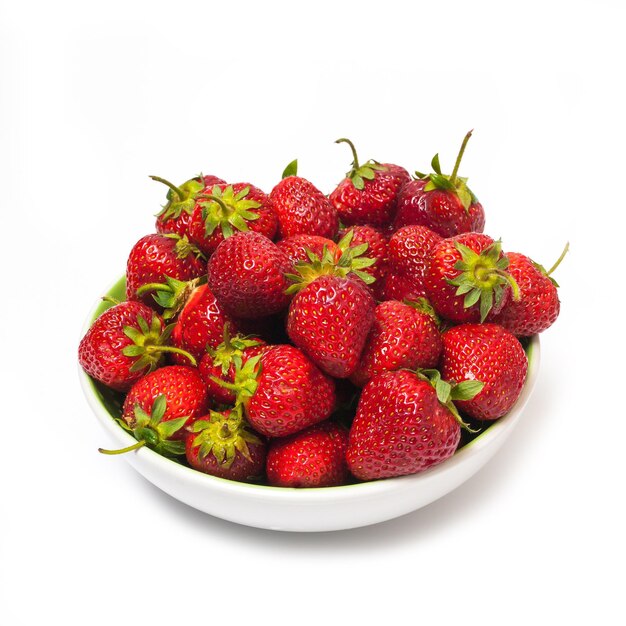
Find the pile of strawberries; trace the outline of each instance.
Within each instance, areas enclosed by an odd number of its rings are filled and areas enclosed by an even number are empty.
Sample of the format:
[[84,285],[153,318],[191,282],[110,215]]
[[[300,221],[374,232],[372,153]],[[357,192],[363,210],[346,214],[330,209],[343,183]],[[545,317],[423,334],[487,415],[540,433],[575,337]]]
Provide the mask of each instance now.
[[520,340],[547,329],[560,313],[556,285],[549,272],[523,254],[502,252],[501,243],[484,234],[485,211],[457,171],[471,131],[465,138],[450,176],[442,173],[437,155],[432,160],[433,173],[411,176],[402,166],[370,160],[360,165],[352,142],[343,138],[354,154],[351,170],[328,197],[296,172],[297,162],[291,163],[269,195],[249,183],[228,183],[214,176],[198,176],[178,186],[158,177],[151,177],[168,186],[167,203],[156,217],[156,232],[142,237],[129,252],[126,275],[126,302],[114,302],[93,324],[79,345],[79,361],[86,372],[101,384],[125,395],[119,423],[138,440],[133,446],[104,453],[128,452],[145,446],[203,472],[228,479],[295,487],[324,487],[420,472],[450,457],[460,444],[462,429],[473,433],[509,412],[523,388],[528,360]]

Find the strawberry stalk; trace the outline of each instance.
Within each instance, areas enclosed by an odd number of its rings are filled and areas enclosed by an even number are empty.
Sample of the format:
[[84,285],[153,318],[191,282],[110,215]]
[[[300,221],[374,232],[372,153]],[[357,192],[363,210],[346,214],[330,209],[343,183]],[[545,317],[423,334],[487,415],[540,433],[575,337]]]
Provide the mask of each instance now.
[[453,169],[452,173],[449,178],[450,182],[454,185],[456,183],[456,179],[459,167],[467,144],[473,132],[473,129],[468,132],[464,138]]
[[553,265],[546,273],[547,276],[551,276],[551,275],[558,267],[566,255],[569,250],[569,242],[567,242],[561,254],[557,260]]
[[153,180],[161,183],[165,185],[171,189],[178,197],[181,202],[185,199],[185,195],[183,191],[178,187],[169,181],[163,178],[153,175],[148,176]]
[[123,454],[131,451],[136,450],[142,447],[146,444],[146,440],[140,440],[134,444],[124,448],[112,450],[108,449],[98,448],[98,452],[108,455],[114,455]]

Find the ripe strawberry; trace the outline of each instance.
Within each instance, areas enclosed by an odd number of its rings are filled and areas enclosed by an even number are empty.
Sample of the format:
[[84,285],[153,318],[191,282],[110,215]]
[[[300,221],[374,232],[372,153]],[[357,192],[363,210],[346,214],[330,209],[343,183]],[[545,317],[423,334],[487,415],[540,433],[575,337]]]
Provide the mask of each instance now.
[[441,363],[441,373],[445,380],[460,382],[468,380],[481,380],[485,387],[472,399],[459,402],[457,406],[472,417],[483,420],[494,420],[506,414],[511,408],[521,393],[527,372],[527,357],[518,339],[499,325],[486,323],[487,324],[465,324],[448,329],[443,335],[443,351]]
[[238,404],[243,404],[248,421],[257,432],[270,437],[281,437],[289,435],[328,418],[334,409],[336,399],[333,380],[321,372],[300,350],[289,345],[280,345],[272,347],[261,354],[248,359],[241,368],[236,369],[234,384],[229,384],[214,377],[215,382],[235,392]]
[[293,267],[298,262],[307,263],[310,261],[307,250],[311,252],[320,258],[323,256],[325,245],[328,249],[334,258],[338,261],[342,253],[342,251],[335,242],[324,237],[313,235],[301,234],[288,237],[277,242],[276,246],[289,257],[291,265],[291,271],[295,271]]
[[501,311],[488,317],[488,321],[499,324],[518,337],[530,336],[544,331],[554,323],[560,313],[560,303],[557,290],[558,285],[551,275],[561,262],[568,250],[568,244],[553,267],[548,271],[524,255],[517,253],[506,253],[509,260],[508,271],[519,286],[520,292],[520,297],[519,301],[509,300]]
[[287,306],[289,299],[285,292],[289,284],[283,273],[290,271],[290,259],[268,238],[258,232],[246,232],[236,234],[224,241],[210,258],[208,265],[208,285],[222,307],[231,315],[244,318],[252,318],[264,316],[279,312]]
[[105,454],[118,454],[135,450],[145,445],[166,456],[182,455],[185,451],[184,441],[186,434],[185,427],[190,425],[197,417],[206,413],[209,405],[209,398],[205,385],[196,368],[181,366],[165,366],[150,373],[133,385],[124,401],[122,418],[118,420],[125,429],[133,434],[138,441],[134,445],[117,450],[98,450]]
[[235,393],[214,381],[216,379],[234,384],[236,368],[241,368],[248,359],[263,353],[268,347],[265,342],[257,338],[236,334],[231,338],[228,325],[224,325],[223,341],[216,347],[207,346],[207,351],[200,361],[198,367],[199,371],[207,386],[209,392],[216,402],[224,404],[233,404],[237,401]]
[[465,137],[458,155],[452,174],[448,176],[441,173],[438,154],[434,157],[431,164],[435,172],[428,175],[416,172],[418,179],[406,183],[400,190],[397,200],[397,209],[393,225],[395,229],[410,225],[421,225],[429,228],[443,237],[451,237],[464,232],[482,232],[485,224],[485,216],[483,208],[466,184],[467,178],[458,177],[457,174],[466,145],[472,133],[471,130]]
[[188,239],[174,234],[157,234],[143,236],[132,248],[128,258],[126,272],[126,295],[128,300],[137,300],[154,308],[158,306],[149,291],[157,284],[165,283],[167,277],[183,281],[187,281],[202,276],[205,272],[205,263],[201,254],[197,248],[189,243]]
[[271,239],[275,236],[277,228],[277,218],[269,197],[262,191],[256,187],[247,183],[238,183],[231,185],[216,185],[207,193],[201,194],[197,197],[189,228],[190,239],[209,257],[221,242],[235,233],[252,231],[260,233]]
[[359,165],[357,154],[353,144],[350,140],[343,138],[336,141],[336,143],[346,142],[350,147],[353,155],[352,169],[346,174],[346,178],[340,182],[336,189],[330,194],[329,199],[336,208],[341,222],[346,225],[369,224],[378,227],[387,227],[393,219],[396,208],[397,195],[401,185],[410,180],[410,176],[404,168],[391,164],[381,164],[375,161],[368,161],[363,166]]
[[509,262],[507,257],[502,254],[500,242],[480,233],[466,233],[440,241],[434,249],[427,267],[424,283],[427,297],[438,314],[446,319],[458,322],[473,322],[484,321],[490,312],[496,313],[501,310],[512,292],[515,300],[519,299],[519,289],[515,281],[506,270]]
[[354,476],[362,480],[371,480],[420,472],[447,459],[455,452],[460,440],[460,419],[452,401],[474,395],[481,387],[481,382],[475,381],[454,386],[441,380],[438,371],[432,370],[433,378],[431,382],[408,370],[386,371],[374,376],[363,389],[349,436],[347,459],[349,469]]
[[242,417],[240,408],[222,412],[210,411],[208,415],[201,417],[192,424],[186,437],[185,450],[187,460],[194,469],[218,477],[243,482],[256,481],[262,476],[266,457],[266,445],[262,439],[253,432]]
[[[195,287],[179,314],[171,334],[171,342],[173,346],[180,348],[190,353],[199,361],[206,352],[207,346],[215,348],[222,342],[225,326],[229,325],[232,332],[237,332],[237,326],[233,319],[224,311],[207,285]],[[171,357],[174,363],[185,365],[184,360],[174,353]]]
[[357,368],[351,377],[352,382],[362,387],[373,376],[383,371],[390,371],[400,369],[433,368],[437,366],[442,349],[442,340],[436,323],[433,317],[427,313],[402,302],[391,300],[380,303],[375,310],[375,320],[369,334]]
[[162,178],[155,176],[150,176],[151,179],[164,184],[169,188],[167,195],[167,202],[156,216],[156,229],[158,233],[173,233],[182,236],[188,235],[189,224],[196,200],[197,195],[204,192],[207,188],[211,189],[215,184],[226,184],[223,180],[215,176],[207,175],[194,177],[181,185],[177,186]]
[[[92,325],[80,342],[78,353],[80,363],[87,374],[114,390],[125,392],[129,390],[137,381],[160,365],[164,352],[177,352],[177,349],[167,345],[169,334],[161,317],[144,304],[129,301],[116,304],[101,314]],[[191,355],[185,355],[189,362],[193,362]]]
[[390,300],[416,300],[426,294],[424,283],[426,270],[430,258],[436,246],[442,239],[437,233],[423,226],[415,225],[401,228],[394,233],[389,240],[387,250],[387,270],[381,284],[381,294],[383,299]]
[[307,180],[297,176],[297,160],[289,164],[283,174],[282,180],[274,187],[269,196],[278,219],[278,234],[281,239],[303,234],[331,239],[336,238],[339,222],[337,212],[334,206],[323,193]]
[[338,486],[345,483],[348,475],[345,457],[348,441],[348,433],[346,429],[330,421],[326,421],[284,438],[275,439],[270,442],[267,458],[266,471],[269,484],[282,487],[323,487]]

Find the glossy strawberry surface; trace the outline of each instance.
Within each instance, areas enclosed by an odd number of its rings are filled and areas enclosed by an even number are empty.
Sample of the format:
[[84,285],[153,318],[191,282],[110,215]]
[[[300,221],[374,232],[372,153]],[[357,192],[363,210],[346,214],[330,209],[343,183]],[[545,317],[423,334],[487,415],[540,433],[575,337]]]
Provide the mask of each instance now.
[[252,427],[261,434],[272,437],[286,436],[327,419],[334,409],[335,399],[334,381],[318,369],[300,350],[289,345],[273,346],[261,356],[255,393],[245,402],[246,415]]
[[[130,427],[134,426],[136,404],[148,414],[158,396],[164,395],[166,399],[166,411],[161,421],[165,422],[182,417],[189,417],[183,425],[188,426],[199,416],[205,414],[209,407],[209,396],[204,382],[196,368],[184,366],[173,365],[162,367],[148,374],[134,384],[126,396],[123,407],[123,419]],[[186,434],[183,427],[171,438],[177,440],[183,440]]]
[[437,366],[442,350],[442,339],[436,324],[431,316],[401,302],[391,300],[380,303],[375,309],[375,320],[369,334],[357,368],[350,379],[357,385],[362,386],[373,376],[383,371],[390,371],[400,369],[433,368]]
[[520,291],[520,298],[517,302],[510,299],[499,313],[490,315],[488,320],[499,324],[517,336],[525,337],[542,332],[551,326],[557,320],[560,310],[560,302],[556,286],[542,268],[538,266],[527,256],[517,253],[507,253],[509,264],[508,270],[518,284]]
[[260,233],[248,232],[234,235],[223,242],[209,260],[208,267],[208,284],[223,308],[235,317],[251,318],[264,316],[279,312],[287,306],[290,298],[284,293],[289,284],[283,274],[291,269],[289,258],[271,241]]
[[478,380],[485,384],[483,388],[472,400],[457,401],[457,406],[472,417],[482,420],[493,420],[503,416],[510,410],[520,394],[527,374],[528,361],[522,346],[515,336],[497,324],[464,324],[451,328],[443,333],[443,352],[441,362],[441,374],[444,379],[458,383],[467,380]]
[[159,309],[150,292],[137,297],[136,291],[140,286],[152,283],[163,284],[166,276],[181,281],[187,281],[202,276],[205,272],[206,266],[204,260],[198,257],[198,252],[183,239],[175,235],[151,234],[141,238],[133,247],[128,257],[126,271],[126,294],[128,300],[137,300],[154,308]]
[[367,337],[374,320],[375,302],[366,285],[357,277],[342,277],[326,275],[314,280],[295,295],[290,305],[287,321],[287,331],[290,338],[308,357],[326,373],[339,378],[349,377],[356,368]]
[[325,421],[287,437],[275,439],[270,442],[266,468],[269,485],[284,487],[325,487],[342,485],[346,481],[348,473],[345,456],[348,443],[348,431],[343,427],[330,421]]
[[339,222],[336,208],[322,192],[306,179],[296,176],[288,176],[279,182],[270,193],[270,199],[278,220],[278,235],[280,239],[302,234],[319,236],[331,239],[336,238]]
[[407,370],[383,372],[373,377],[364,388],[359,401],[357,412],[350,430],[347,457],[348,466],[353,475],[362,480],[371,480],[420,472],[447,459],[455,452],[460,440],[460,426],[448,408],[439,402],[435,391],[429,382],[419,379],[417,375]]

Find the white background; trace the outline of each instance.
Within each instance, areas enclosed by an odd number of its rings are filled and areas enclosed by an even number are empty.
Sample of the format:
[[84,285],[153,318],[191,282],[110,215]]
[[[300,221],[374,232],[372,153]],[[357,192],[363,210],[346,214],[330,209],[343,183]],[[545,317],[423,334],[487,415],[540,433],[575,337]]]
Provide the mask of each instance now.
[[[624,60],[622,2],[332,2],[120,2],[89,2],[0,2],[0,158],[3,297],[0,330],[2,384],[0,462],[0,624],[11,626],[56,623],[67,625],[268,623],[277,624],[428,624],[624,623],[623,584],[625,548],[624,481],[624,364],[622,243],[626,221]],[[503,239],[505,249],[524,252],[549,266],[569,239],[572,250],[558,272],[563,315],[542,338],[541,377],[520,425],[498,456],[467,484],[421,511],[375,527],[323,535],[289,535],[237,526],[197,512],[156,490],[120,459],[97,454],[104,437],[81,394],[76,373],[76,350],[85,316],[101,292],[123,271],[130,246],[150,230],[165,190],[146,177],[155,173],[179,183],[202,170],[234,181],[247,180],[269,192],[287,162],[299,156],[300,172],[328,193],[349,167],[349,150],[332,142],[341,135],[353,138],[362,156],[425,170],[436,150],[448,172],[465,131],[475,128],[461,171],[487,210],[487,233]]]

